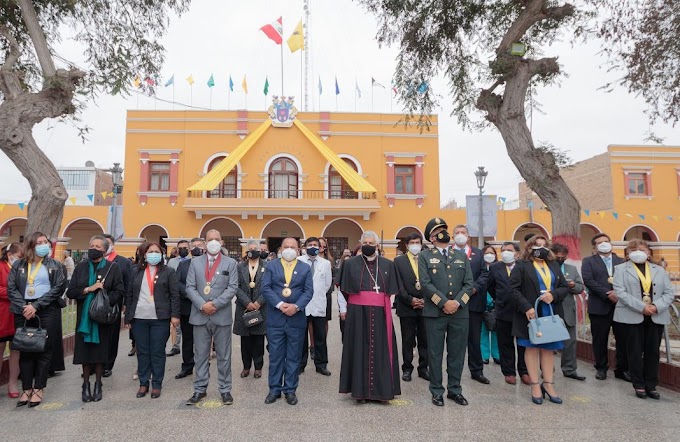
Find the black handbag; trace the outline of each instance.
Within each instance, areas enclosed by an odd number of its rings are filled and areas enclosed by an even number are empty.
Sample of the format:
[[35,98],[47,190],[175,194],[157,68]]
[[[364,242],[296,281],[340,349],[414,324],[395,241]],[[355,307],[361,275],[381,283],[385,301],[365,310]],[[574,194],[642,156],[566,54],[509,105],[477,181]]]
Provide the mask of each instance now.
[[250,328],[260,324],[264,321],[264,319],[260,311],[261,310],[251,310],[253,311],[248,311],[244,313],[243,318],[245,327]]
[[16,329],[11,345],[11,349],[16,351],[34,353],[41,353],[45,351],[48,335],[47,330],[42,328],[40,318],[36,315],[35,317],[38,321],[38,326],[37,328],[25,326],[28,321],[25,321],[23,326]]
[[[89,319],[101,324],[113,324],[120,319],[120,309],[118,304],[110,305],[110,299],[106,290],[103,288],[96,291],[90,304],[89,311]],[[103,285],[111,269],[116,263],[112,262],[103,279],[101,280]]]
[[483,319],[488,331],[495,331],[496,329],[496,325],[495,308],[489,311],[485,311],[483,314]]

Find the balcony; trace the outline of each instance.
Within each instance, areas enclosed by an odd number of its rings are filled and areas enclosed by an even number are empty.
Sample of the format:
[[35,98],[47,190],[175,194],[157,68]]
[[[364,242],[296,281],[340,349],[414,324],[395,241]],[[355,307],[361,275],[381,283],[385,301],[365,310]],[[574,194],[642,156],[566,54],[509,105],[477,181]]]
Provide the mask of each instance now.
[[202,219],[204,215],[237,215],[246,220],[251,216],[261,219],[265,216],[302,216],[303,221],[315,216],[322,220],[327,216],[361,216],[365,220],[370,220],[370,215],[381,209],[381,204],[377,197],[375,192],[357,192],[346,190],[251,190],[243,189],[227,191],[216,195],[221,197],[215,197],[215,191],[208,197],[209,192],[189,191],[183,205],[187,211],[194,212],[197,219]]

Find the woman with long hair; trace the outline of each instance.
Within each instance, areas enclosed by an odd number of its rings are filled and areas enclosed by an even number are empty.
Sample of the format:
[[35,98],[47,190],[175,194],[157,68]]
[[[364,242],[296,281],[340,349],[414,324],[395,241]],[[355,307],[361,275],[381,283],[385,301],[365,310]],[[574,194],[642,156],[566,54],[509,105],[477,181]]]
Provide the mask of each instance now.
[[[0,257],[0,374],[2,369],[1,359],[5,352],[6,343],[12,341],[15,332],[14,317],[10,311],[10,301],[8,295],[8,281],[10,272],[13,264],[21,258],[21,245],[18,243],[11,243],[2,249],[2,253]],[[14,399],[18,398],[19,394],[17,386],[17,381],[19,373],[19,352],[11,349],[9,357],[8,397]]]
[[[481,332],[481,337],[480,341],[482,358],[484,364],[488,364],[491,357],[496,364],[500,365],[500,359],[496,329],[490,330],[488,329],[486,318],[495,309],[494,300],[488,292],[486,294],[486,306],[485,319],[482,323]],[[490,265],[498,261],[496,251],[493,246],[487,245],[482,249],[484,264],[488,272]]]
[[[11,305],[10,309],[15,315],[15,327],[22,327],[27,323],[33,326],[40,325],[49,334],[58,334],[58,323],[61,318],[59,300],[62,294],[65,277],[62,264],[50,257],[51,251],[50,243],[46,235],[41,232],[35,232],[27,236],[22,258],[12,266],[8,281],[8,293]],[[42,402],[52,356],[52,346],[48,340],[43,352],[20,352],[19,363],[23,390],[16,407],[28,405],[31,409]]]
[[[550,315],[550,305],[552,305],[555,315],[561,315],[561,302],[569,293],[569,288],[546,238],[536,234],[527,241],[521,260],[517,262],[511,273],[511,286],[514,304],[518,307],[513,320],[513,334],[517,339],[517,345],[525,347],[525,360],[531,383],[531,395],[533,403],[540,405],[547,394],[549,401],[560,405],[563,401],[557,396],[554,386],[554,351],[563,349],[562,341],[545,344],[534,344],[530,341],[527,327],[530,319]],[[543,382],[539,384],[539,368],[542,375]],[[537,312],[534,307],[537,300],[540,300]]]

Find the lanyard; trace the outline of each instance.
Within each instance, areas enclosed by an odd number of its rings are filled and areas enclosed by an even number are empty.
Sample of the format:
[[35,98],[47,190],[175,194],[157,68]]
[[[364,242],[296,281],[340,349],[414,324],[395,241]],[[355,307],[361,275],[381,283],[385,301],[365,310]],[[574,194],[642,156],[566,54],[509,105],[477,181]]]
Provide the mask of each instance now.
[[550,270],[545,262],[541,265],[540,265],[535,261],[532,263],[537,270],[543,281],[547,291],[551,291],[552,278],[552,274],[551,276]]
[[215,259],[212,266],[210,266],[209,259],[209,255],[206,256],[206,261],[205,276],[206,282],[209,286],[212,282],[221,261],[221,253],[219,253]]
[[407,253],[409,254],[411,259],[409,260],[412,268],[416,277],[416,280],[419,281],[419,277],[418,266],[417,262],[418,256],[414,255],[409,252]]
[[256,266],[252,266],[248,265],[250,280],[249,287],[254,289],[255,285],[255,281],[259,265],[259,261],[254,265]]
[[155,284],[157,277],[157,270],[154,270],[154,276],[151,275],[150,266],[147,265],[146,270],[146,277],[149,290],[150,294],[150,296],[153,300],[154,294]]
[[42,265],[42,261],[40,261],[35,268],[35,271],[31,272],[32,264],[33,263],[28,262],[28,282],[30,286],[34,285],[34,281]]
[[645,273],[643,274],[636,265],[633,265],[638,275],[641,282],[644,294],[648,295],[651,291],[652,281],[651,272],[650,272],[648,263],[646,261],[645,266]]
[[281,262],[282,263],[284,270],[284,274],[286,286],[287,287],[289,286],[291,281],[294,269],[297,263],[297,260],[295,260],[291,263],[286,262],[282,257]]

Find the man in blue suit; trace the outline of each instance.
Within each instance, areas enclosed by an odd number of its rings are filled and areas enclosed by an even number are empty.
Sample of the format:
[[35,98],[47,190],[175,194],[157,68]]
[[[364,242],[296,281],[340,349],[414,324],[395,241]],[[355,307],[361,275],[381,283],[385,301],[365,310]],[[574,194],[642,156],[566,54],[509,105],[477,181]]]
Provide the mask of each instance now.
[[272,404],[284,393],[287,403],[291,405],[297,404],[296,390],[298,385],[299,371],[302,347],[307,328],[307,320],[304,309],[313,297],[313,280],[310,266],[298,263],[298,241],[294,238],[285,238],[282,243],[281,249],[282,259],[269,262],[262,279],[262,294],[266,300],[267,312],[266,322],[270,364],[269,369],[269,393],[265,399],[265,404]]

